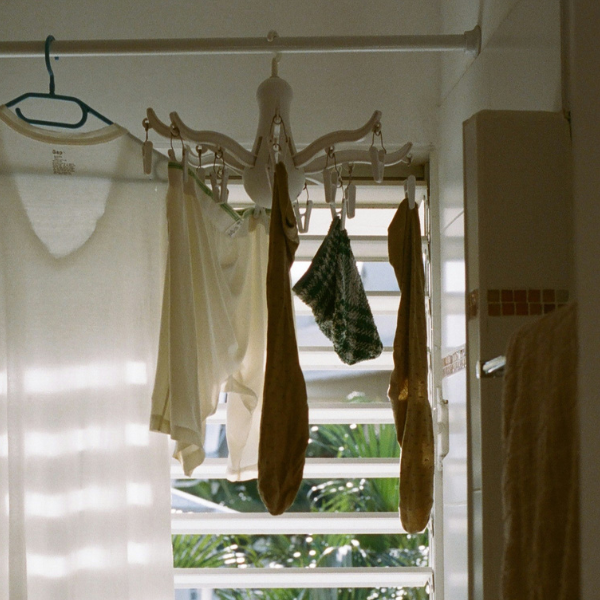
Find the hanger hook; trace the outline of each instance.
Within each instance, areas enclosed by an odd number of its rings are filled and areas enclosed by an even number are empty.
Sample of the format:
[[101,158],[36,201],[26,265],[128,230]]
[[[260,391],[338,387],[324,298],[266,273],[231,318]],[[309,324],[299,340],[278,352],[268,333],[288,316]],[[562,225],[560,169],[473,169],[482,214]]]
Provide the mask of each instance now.
[[278,52],[277,51],[272,59],[271,68],[271,76],[273,77],[277,77],[278,75],[278,64],[281,60],[281,53]]
[[50,55],[50,47],[51,43],[55,40],[54,36],[50,35],[46,37],[45,46],[45,62],[46,66],[50,79],[49,87],[49,91],[50,95],[55,95],[55,80],[53,71],[51,66]]

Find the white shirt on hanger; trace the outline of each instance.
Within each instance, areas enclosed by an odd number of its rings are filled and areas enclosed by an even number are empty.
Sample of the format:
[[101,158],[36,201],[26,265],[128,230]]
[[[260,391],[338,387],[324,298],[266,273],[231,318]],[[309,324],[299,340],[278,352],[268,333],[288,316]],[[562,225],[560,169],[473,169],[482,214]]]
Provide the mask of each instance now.
[[169,463],[166,438],[148,431],[147,423],[158,340],[166,245],[165,183],[142,174],[140,142],[116,124],[88,133],[53,132],[29,125],[0,106],[0,532],[0,600],[42,599],[47,600],[166,600],[174,597],[171,549]]

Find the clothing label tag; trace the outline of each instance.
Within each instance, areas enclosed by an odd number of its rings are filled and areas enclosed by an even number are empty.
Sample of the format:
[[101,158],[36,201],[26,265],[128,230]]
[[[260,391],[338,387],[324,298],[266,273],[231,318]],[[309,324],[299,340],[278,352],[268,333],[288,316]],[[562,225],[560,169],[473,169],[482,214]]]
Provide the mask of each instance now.
[[242,220],[234,222],[226,231],[226,234],[231,237],[235,237],[235,236],[239,230],[242,224]]
[[56,150],[52,150],[53,156],[52,165],[53,169],[53,173],[59,175],[72,175],[75,170],[75,164],[69,162],[68,163],[63,151]]

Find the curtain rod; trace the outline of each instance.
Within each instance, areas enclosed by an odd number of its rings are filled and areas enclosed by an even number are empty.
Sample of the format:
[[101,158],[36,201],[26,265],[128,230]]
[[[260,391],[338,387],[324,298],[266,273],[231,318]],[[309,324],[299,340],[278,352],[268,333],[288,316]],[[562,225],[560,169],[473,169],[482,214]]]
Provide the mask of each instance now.
[[[462,34],[428,35],[301,37],[280,38],[276,32],[270,32],[266,38],[223,38],[167,39],[81,40],[54,41],[52,45],[52,56],[118,56],[232,54],[266,54],[276,52],[289,54],[336,53],[406,52],[415,51],[463,51],[476,55],[480,52],[481,36],[480,26]],[[0,42],[0,58],[44,57],[44,42],[28,41]]]

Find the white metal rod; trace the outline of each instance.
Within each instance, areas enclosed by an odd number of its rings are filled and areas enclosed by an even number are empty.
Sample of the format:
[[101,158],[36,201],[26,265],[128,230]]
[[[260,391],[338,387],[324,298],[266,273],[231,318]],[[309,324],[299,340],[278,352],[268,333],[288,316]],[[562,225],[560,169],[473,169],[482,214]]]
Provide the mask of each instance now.
[[[442,51],[464,51],[478,53],[480,36],[479,27],[461,34],[433,35],[366,36],[303,37],[276,38],[269,42],[266,38],[212,38],[190,39],[134,39],[112,40],[58,40],[52,43],[51,50],[52,56],[123,56],[207,54],[261,54],[277,52],[306,54],[308,53],[381,52]],[[40,57],[44,55],[44,41],[37,42],[0,42],[0,58]]]
[[[367,292],[367,296],[372,313],[377,316],[380,315],[397,315],[399,307],[399,296],[398,292],[392,292],[385,296],[372,294],[371,292]],[[293,299],[295,312],[296,316],[309,316],[313,314],[312,309],[299,298],[296,295]]]
[[[374,402],[365,404],[342,402],[319,402],[313,403],[309,401],[309,422],[314,425],[329,424],[390,424],[394,421],[390,402]],[[208,424],[226,424],[226,404],[219,404],[215,413],[206,419]]]
[[347,372],[366,371],[390,371],[394,368],[392,348],[385,348],[379,357],[350,366],[342,362],[332,348],[322,347],[300,347],[299,351],[300,364],[303,370],[329,370],[334,369]]
[[[368,262],[385,262],[389,261],[387,238],[382,236],[352,235],[352,249],[357,260]],[[300,236],[301,243],[296,253],[296,261],[309,261],[313,259],[323,240],[323,236],[309,234]],[[428,244],[427,237],[422,237],[423,248],[425,249]],[[368,361],[360,364],[367,364],[372,361]],[[359,208],[363,208],[362,202]]]
[[230,568],[180,568],[174,569],[176,589],[257,589],[290,588],[343,588],[424,587],[432,578],[432,569],[428,567],[397,567],[357,568],[254,568],[250,569]]
[[186,513],[173,513],[172,521],[172,534],[219,535],[231,535],[328,534],[346,533],[351,534],[401,534],[405,533],[397,512],[376,513],[288,513],[274,517],[267,513]]
[[[354,478],[395,478],[399,476],[399,458],[307,458],[303,475],[305,479]],[[226,469],[227,465],[227,458],[208,458],[195,469],[191,477],[186,477],[180,464],[174,460],[171,464],[171,479],[225,479],[227,475]]]
[[[378,261],[389,261],[388,247],[386,238],[381,236],[366,236],[352,235],[352,250],[357,260],[373,262]],[[313,259],[323,241],[323,237],[309,234],[300,236],[301,243],[296,253],[296,261],[309,261]]]

